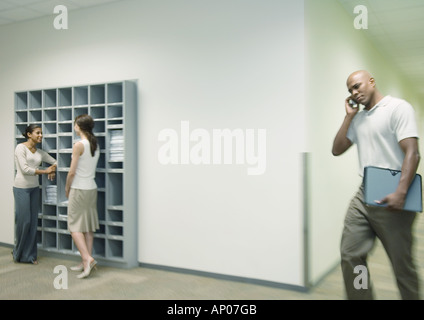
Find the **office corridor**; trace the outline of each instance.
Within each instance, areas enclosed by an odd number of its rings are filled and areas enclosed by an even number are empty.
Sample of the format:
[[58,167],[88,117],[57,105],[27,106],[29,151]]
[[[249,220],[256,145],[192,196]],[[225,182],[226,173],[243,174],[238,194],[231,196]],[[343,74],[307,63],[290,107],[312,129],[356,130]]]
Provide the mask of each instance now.
[[[76,278],[76,274],[69,270],[68,277],[68,289],[56,289],[54,283],[58,274],[54,273],[54,268],[59,265],[65,265],[67,269],[75,263],[71,260],[39,255],[39,265],[17,264],[12,261],[10,246],[0,246],[0,299],[5,300],[36,299],[90,299],[94,300],[111,299],[172,300],[344,300],[344,293],[341,270],[338,266],[313,288],[308,292],[302,292],[242,282],[218,279],[196,275],[140,267],[127,270],[101,266],[87,279],[81,280]],[[399,300],[399,296],[389,261],[380,243],[378,241],[375,249],[369,259],[369,266],[377,300]],[[417,218],[415,226],[417,259],[417,264],[422,283],[424,276],[424,223],[421,213]]]

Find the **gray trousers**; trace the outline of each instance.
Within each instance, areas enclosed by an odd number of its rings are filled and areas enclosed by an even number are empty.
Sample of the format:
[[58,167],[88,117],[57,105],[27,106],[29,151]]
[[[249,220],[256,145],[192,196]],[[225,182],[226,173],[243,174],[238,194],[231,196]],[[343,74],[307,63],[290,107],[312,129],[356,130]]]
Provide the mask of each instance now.
[[13,251],[13,257],[16,262],[25,262],[30,263],[37,260],[37,233],[38,215],[40,200],[40,191],[39,187],[33,188],[18,188],[14,187],[13,190],[15,201],[15,245]]
[[[413,247],[412,227],[417,213],[404,211],[396,212],[379,207],[369,207],[364,204],[363,186],[362,185],[355,197],[352,199],[345,218],[341,244],[341,265],[347,297],[349,299],[375,299],[367,263],[367,256],[373,248],[377,236],[381,241],[390,260],[402,299],[407,300],[414,300],[419,299],[419,281],[412,253]],[[363,279],[368,281],[367,289],[364,289]],[[368,271],[365,279],[360,269]],[[361,280],[358,286],[358,276]]]

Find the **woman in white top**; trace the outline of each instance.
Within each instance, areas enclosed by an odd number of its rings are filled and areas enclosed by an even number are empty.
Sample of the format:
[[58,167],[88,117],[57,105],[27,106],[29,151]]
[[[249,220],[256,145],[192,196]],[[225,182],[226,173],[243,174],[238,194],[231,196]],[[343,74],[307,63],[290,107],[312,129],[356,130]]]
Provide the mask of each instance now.
[[[16,172],[13,190],[15,201],[15,244],[12,253],[14,261],[27,263],[38,264],[37,259],[37,234],[38,216],[40,205],[39,175],[43,174],[47,174],[49,179],[53,180],[55,176],[56,166],[56,160],[46,152],[36,147],[42,140],[42,128],[38,125],[33,124],[28,126],[23,134],[27,141],[17,145],[15,149],[15,164]],[[46,169],[39,168],[43,161],[52,165]]]
[[86,114],[76,117],[74,128],[77,135],[81,137],[81,140],[74,144],[73,148],[71,165],[67,178],[65,190],[66,195],[69,199],[68,210],[68,228],[77,247],[82,257],[81,265],[70,268],[75,271],[82,271],[77,278],[84,278],[88,276],[97,263],[92,254],[94,233],[99,227],[97,207],[97,186],[95,180],[95,174],[100,151],[98,147],[97,140],[92,131],[94,127],[94,122],[91,116]]

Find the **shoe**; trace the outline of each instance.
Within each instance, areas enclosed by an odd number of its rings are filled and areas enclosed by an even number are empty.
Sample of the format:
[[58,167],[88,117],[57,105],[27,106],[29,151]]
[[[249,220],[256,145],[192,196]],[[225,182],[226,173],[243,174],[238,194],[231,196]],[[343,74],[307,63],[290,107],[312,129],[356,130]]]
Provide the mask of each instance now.
[[83,265],[82,263],[80,264],[79,265],[70,267],[71,270],[74,271],[79,272],[83,271],[84,267],[83,269]]
[[82,273],[77,276],[77,278],[81,279],[84,278],[88,277],[90,274],[92,270],[92,269],[96,267],[97,261],[95,260],[93,260],[90,264],[87,269],[82,272]]
[[12,250],[11,252],[13,261],[15,262],[13,263],[15,263],[19,262],[15,259],[14,255],[14,253]]

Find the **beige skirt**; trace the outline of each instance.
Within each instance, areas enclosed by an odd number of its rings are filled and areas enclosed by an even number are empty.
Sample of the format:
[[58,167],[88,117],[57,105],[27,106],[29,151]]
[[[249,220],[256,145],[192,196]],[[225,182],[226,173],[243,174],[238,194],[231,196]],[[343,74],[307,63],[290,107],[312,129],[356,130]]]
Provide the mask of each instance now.
[[89,190],[84,190],[71,188],[69,195],[68,214],[68,228],[70,232],[94,232],[99,228],[99,224],[97,206],[97,189]]

